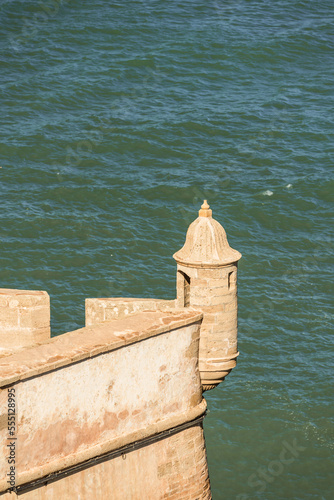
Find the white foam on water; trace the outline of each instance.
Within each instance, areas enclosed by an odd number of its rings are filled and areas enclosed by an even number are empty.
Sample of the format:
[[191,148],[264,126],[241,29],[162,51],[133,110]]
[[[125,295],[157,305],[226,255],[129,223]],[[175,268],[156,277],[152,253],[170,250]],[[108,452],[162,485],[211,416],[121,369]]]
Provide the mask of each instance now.
[[261,194],[265,196],[271,196],[273,195],[273,191],[267,190],[265,192],[264,190]]

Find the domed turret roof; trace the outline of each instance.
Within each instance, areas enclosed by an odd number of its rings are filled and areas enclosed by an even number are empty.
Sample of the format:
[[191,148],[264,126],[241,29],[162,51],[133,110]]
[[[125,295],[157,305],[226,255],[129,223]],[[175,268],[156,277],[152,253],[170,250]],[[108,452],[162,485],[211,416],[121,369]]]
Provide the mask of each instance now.
[[226,233],[224,229],[219,222],[212,218],[212,211],[205,200],[199,211],[199,216],[195,221],[191,223],[188,229],[184,246],[177,252],[173,256],[176,261],[180,264],[202,267],[211,267],[227,265],[237,261],[241,258],[241,253],[231,248],[228,243]]

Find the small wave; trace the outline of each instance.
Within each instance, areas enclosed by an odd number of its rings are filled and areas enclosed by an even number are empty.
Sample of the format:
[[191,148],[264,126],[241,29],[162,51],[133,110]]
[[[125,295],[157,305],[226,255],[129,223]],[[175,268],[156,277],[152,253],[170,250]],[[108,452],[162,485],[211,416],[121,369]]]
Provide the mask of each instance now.
[[269,190],[265,190],[267,191],[263,191],[261,194],[264,196],[271,196],[273,195],[273,191]]

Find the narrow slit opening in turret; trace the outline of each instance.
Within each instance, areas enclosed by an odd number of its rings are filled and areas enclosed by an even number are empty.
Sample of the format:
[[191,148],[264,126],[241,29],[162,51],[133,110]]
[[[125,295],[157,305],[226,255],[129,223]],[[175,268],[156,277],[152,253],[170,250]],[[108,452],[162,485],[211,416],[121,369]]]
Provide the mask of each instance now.
[[185,307],[189,307],[190,305],[190,278],[188,275],[181,271],[179,271],[180,274],[183,278],[183,306]]
[[236,281],[235,271],[233,271],[228,273],[228,288],[229,290],[235,287]]

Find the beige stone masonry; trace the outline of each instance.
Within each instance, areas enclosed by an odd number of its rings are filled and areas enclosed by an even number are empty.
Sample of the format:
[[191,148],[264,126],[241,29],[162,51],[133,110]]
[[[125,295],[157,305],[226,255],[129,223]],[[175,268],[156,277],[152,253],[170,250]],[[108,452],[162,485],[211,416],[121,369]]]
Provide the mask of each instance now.
[[50,302],[49,295],[43,291],[28,291],[22,290],[0,289],[0,355],[7,355],[10,351],[45,341],[50,337]]
[[125,445],[194,419],[205,411],[206,405],[202,395],[198,366],[199,335],[202,315],[194,310],[175,310],[167,312],[148,312],[134,314],[125,319],[116,320],[68,333],[37,346],[24,349],[0,360],[0,420],[6,423],[0,430],[0,487],[0,492],[7,489],[6,475],[8,467],[6,458],[8,441],[6,420],[8,387],[14,388],[17,408],[17,438],[16,485],[24,484],[95,457]]
[[199,212],[199,217],[189,226],[184,245],[174,256],[177,263],[177,306],[186,308],[190,306],[203,311],[204,317],[201,332],[199,362],[202,383],[204,390],[211,389],[221,382],[236,364],[237,348],[237,262],[241,258],[241,254],[229,246],[224,228],[212,216],[212,211],[205,200]]
[[75,499],[138,500],[211,500],[211,495],[203,431],[200,424],[190,428],[147,446],[110,460],[103,462],[64,478],[60,481],[51,482],[40,488],[18,495],[11,493],[0,494],[1,500],[12,500],[16,498],[23,500],[71,500]]
[[167,311],[175,308],[175,300],[151,299],[125,298],[90,298],[85,301],[86,326],[92,325],[115,319],[125,318],[129,315],[143,311]]
[[[239,354],[237,349],[237,267],[241,254],[229,246],[224,228],[212,216],[212,211],[205,199],[198,217],[189,227],[184,245],[174,256],[177,263],[177,298],[173,300],[131,298],[86,298],[86,327],[50,339],[50,307],[48,293],[40,291],[8,290],[0,289],[0,499],[45,500],[103,499],[122,500],[211,500],[211,495],[202,424],[207,405],[201,392],[217,387],[234,367]],[[9,394],[15,398],[15,484],[18,492],[9,492],[8,434]]]

